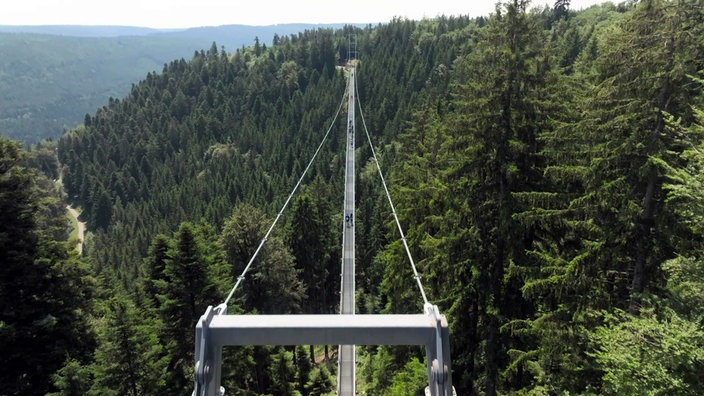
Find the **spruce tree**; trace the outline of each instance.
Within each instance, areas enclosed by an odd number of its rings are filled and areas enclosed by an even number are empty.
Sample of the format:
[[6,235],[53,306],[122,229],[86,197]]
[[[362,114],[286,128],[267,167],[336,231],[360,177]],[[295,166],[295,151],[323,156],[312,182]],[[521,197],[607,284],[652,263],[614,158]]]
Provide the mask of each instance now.
[[296,395],[295,384],[295,379],[296,373],[293,362],[293,353],[286,351],[283,347],[279,347],[278,352],[273,357],[272,364],[270,368],[271,372],[271,377],[273,380],[268,392],[272,394],[283,395]]
[[527,12],[528,1],[512,1],[497,7],[496,12],[481,33],[479,42],[473,52],[458,63],[458,83],[454,91],[452,110],[446,117],[447,137],[441,148],[445,156],[440,174],[444,190],[439,208],[453,228],[439,233],[443,238],[437,241],[448,248],[447,270],[457,281],[441,292],[453,297],[447,309],[453,335],[459,342],[453,344],[453,365],[459,374],[453,379],[460,392],[481,392],[493,396],[501,391],[501,372],[509,360],[506,351],[521,344],[522,340],[508,337],[501,329],[511,318],[522,317],[530,311],[520,294],[520,284],[506,275],[511,263],[524,260],[524,249],[531,236],[530,231],[520,227],[512,217],[523,209],[513,194],[536,188],[540,184],[541,166],[538,151],[537,133],[542,127],[540,100],[549,69],[542,53],[543,36],[536,22]]
[[162,281],[166,279],[165,269],[167,263],[171,258],[169,255],[172,250],[171,241],[167,236],[162,234],[155,237],[149,250],[147,258],[143,261],[145,262],[146,273],[143,277],[143,288],[149,302],[155,307],[159,307],[159,301],[157,297],[159,293],[158,281]]
[[44,394],[52,391],[52,375],[67,361],[85,363],[92,352],[94,341],[87,324],[93,288],[93,282],[85,265],[66,241],[55,240],[57,221],[47,217],[45,210],[47,201],[54,201],[53,197],[37,186],[38,173],[20,165],[26,154],[19,145],[4,138],[0,138],[0,264],[0,346],[6,363],[0,373],[0,381],[6,394]]
[[168,360],[166,387],[170,392],[179,393],[187,392],[192,386],[194,359],[194,344],[195,324],[207,307],[216,301],[214,286],[209,274],[209,263],[204,257],[199,238],[193,225],[189,223],[182,223],[175,234],[174,248],[164,270],[164,281],[156,281],[160,292],[158,296],[160,303],[159,310],[163,325],[160,337],[166,351]]
[[[110,299],[105,308],[105,315],[99,328],[99,346],[95,351],[94,382],[91,390],[91,394],[109,394],[137,396],[158,393],[165,385],[162,376],[165,366],[163,350],[158,341],[158,327],[149,324],[149,316],[135,306],[123,296],[117,296]],[[152,319],[151,323],[158,322]]]
[[296,369],[296,388],[302,396],[308,396],[308,391],[305,385],[308,383],[312,369],[312,363],[308,356],[303,347],[299,345],[295,347],[294,353]]
[[296,265],[302,276],[308,295],[305,304],[305,313],[324,313],[326,306],[325,296],[326,283],[328,276],[328,270],[326,266],[328,259],[327,232],[329,228],[311,196],[307,194],[303,194],[296,197],[292,210],[293,216],[290,227],[292,253],[296,260]]
[[[580,60],[596,66],[588,75],[576,75],[579,94],[566,85],[567,99],[575,105],[556,118],[564,121],[540,136],[546,143],[545,158],[548,189],[524,196],[534,207],[518,217],[534,228],[538,237],[529,253],[534,267],[515,271],[525,279],[523,295],[536,304],[537,312],[533,320],[514,324],[513,331],[536,335],[538,349],[525,353],[514,352],[515,360],[525,368],[534,367],[535,386],[550,386],[572,393],[599,386],[599,372],[585,351],[590,331],[600,325],[603,317],[594,310],[626,310],[637,316],[643,296],[661,293],[666,280],[661,265],[675,254],[671,235],[682,234],[677,217],[666,204],[661,163],[670,163],[675,169],[684,165],[678,154],[693,136],[666,128],[669,113],[689,124],[693,117],[688,106],[695,91],[688,88],[691,81],[687,75],[698,68],[695,57],[702,52],[701,42],[692,35],[678,33],[701,25],[702,13],[689,13],[683,2],[646,1],[641,3],[601,39],[596,60]],[[576,70],[587,70],[578,63]]]

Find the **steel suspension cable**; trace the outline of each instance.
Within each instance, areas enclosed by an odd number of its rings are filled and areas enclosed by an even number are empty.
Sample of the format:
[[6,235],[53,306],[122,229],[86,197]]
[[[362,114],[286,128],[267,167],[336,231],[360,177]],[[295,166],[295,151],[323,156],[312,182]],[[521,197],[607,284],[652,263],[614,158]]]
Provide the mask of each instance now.
[[409,248],[406,237],[404,233],[394,206],[382,172],[380,166],[376,153],[369,134],[363,114],[358,92],[357,84],[355,84],[355,94],[357,102],[359,105],[359,109],[362,122],[369,145],[384,189],[396,224],[404,247],[411,265],[413,273],[424,302],[424,304],[428,304],[428,300],[425,293],[419,274]]
[[344,104],[347,96],[347,89],[345,89],[341,103],[327,131],[308,164],[300,177],[280,210],[263,238],[241,274],[239,275],[235,284],[228,295],[223,304],[226,306],[248,271],[265,243],[268,239],[273,229],[282,215],[287,206],[300,185],[321,149],[331,131]]

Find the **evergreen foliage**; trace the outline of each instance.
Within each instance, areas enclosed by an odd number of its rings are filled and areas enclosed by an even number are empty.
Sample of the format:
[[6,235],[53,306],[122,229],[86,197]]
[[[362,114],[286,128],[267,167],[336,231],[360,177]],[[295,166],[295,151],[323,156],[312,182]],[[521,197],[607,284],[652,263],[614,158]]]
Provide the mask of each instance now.
[[[245,276],[242,286],[246,290],[242,307],[246,312],[253,311],[270,314],[277,314],[300,312],[301,303],[305,297],[305,287],[299,276],[301,271],[295,268],[294,258],[282,239],[274,235],[269,238],[257,257],[256,261]],[[222,244],[232,269],[228,279],[237,279],[249,263],[258,247],[270,223],[259,210],[249,205],[245,204],[236,207],[233,211],[233,215],[226,220],[222,233]]]
[[165,386],[162,372],[166,369],[162,349],[158,342],[158,332],[132,303],[123,296],[118,296],[111,299],[105,308],[105,315],[100,323],[98,337],[99,345],[95,352],[95,363],[93,369],[94,378],[91,393],[96,395],[103,394],[128,395],[132,396],[156,394]]
[[214,41],[230,50],[251,45],[256,36],[268,42],[279,35],[297,34],[304,30],[322,26],[342,28],[342,24],[313,25],[309,24],[278,24],[265,26],[228,25],[177,30],[106,26],[0,26],[0,52],[4,55],[0,61],[0,119],[0,133],[11,139],[20,141],[26,145],[34,145],[45,139],[58,139],[67,128],[73,128],[85,120],[88,126],[91,119],[84,116],[104,104],[110,97],[121,98],[147,73],[160,70],[164,64],[176,59],[193,55],[193,48],[206,48]]
[[[92,311],[88,327],[51,328],[67,341],[46,353],[50,357],[16,366],[2,378],[21,393],[23,372],[47,371],[42,392],[105,394],[189,393],[193,382],[193,326],[206,307],[221,302],[249,261],[338,109],[346,80],[341,63],[350,33],[359,36],[359,97],[363,113],[429,299],[447,315],[451,328],[453,381],[459,395],[696,393],[702,388],[704,249],[702,89],[704,10],[699,2],[654,0],[597,6],[580,12],[569,10],[569,0],[531,11],[527,0],[512,0],[498,5],[491,17],[411,21],[399,19],[375,27],[311,30],[227,53],[215,46],[166,65],[161,73],[151,73],[123,99],[113,99],[57,143],[68,199],[82,206],[91,231],[84,261],[55,241],[57,201],[37,199],[36,174],[21,167],[21,149],[3,141],[2,207],[4,252],[2,301],[24,301],[11,293],[41,282],[71,308],[66,317]],[[319,313],[335,311],[339,264],[343,161],[345,121],[338,123],[278,227],[269,236],[228,306],[231,313]],[[365,142],[358,147],[358,313],[417,313],[422,303],[372,162],[367,161],[370,150]],[[335,385],[327,363],[317,363],[312,347],[226,347],[223,383],[232,394],[329,394]],[[420,347],[360,347],[359,378],[368,394],[416,394],[428,380]],[[2,330],[11,359],[17,359],[20,324],[37,331],[36,304],[20,310],[3,306]],[[32,164],[42,170],[56,167],[50,146],[38,148]],[[94,302],[84,263],[89,262],[102,286]],[[67,290],[57,286],[55,271],[78,286]],[[89,339],[90,329],[97,333],[97,349],[74,341]],[[29,311],[32,320],[9,315]]]
[[[25,167],[23,161],[33,155],[24,151],[18,143],[0,137],[0,346],[5,364],[0,374],[0,381],[6,394],[45,394],[54,390],[51,376],[61,368],[65,361],[76,367],[76,362],[88,362],[96,341],[85,317],[90,314],[94,283],[87,267],[67,240],[67,217],[50,180],[36,169]],[[71,389],[78,385],[66,382],[64,386]]]

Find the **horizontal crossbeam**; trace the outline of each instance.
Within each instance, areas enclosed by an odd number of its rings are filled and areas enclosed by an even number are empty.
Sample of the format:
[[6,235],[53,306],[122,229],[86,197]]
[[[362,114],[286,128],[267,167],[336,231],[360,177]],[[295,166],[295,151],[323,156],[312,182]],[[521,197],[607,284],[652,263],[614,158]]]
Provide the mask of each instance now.
[[428,315],[335,315],[215,315],[210,324],[210,341],[218,345],[368,345],[425,345],[434,340],[436,325]]
[[405,315],[226,315],[227,307],[223,304],[217,307],[209,307],[196,326],[196,376],[194,396],[217,396],[221,391],[220,382],[223,346],[265,345],[425,345],[428,370],[429,389],[431,396],[452,396],[451,366],[448,325],[445,317],[439,314],[437,307],[429,304],[425,304],[425,314]]

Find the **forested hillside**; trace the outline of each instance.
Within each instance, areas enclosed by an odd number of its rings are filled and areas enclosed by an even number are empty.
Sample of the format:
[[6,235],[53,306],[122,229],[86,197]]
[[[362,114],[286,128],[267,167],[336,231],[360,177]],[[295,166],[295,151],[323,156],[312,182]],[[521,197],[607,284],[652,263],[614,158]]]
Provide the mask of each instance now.
[[[415,21],[397,19],[375,27],[309,30],[227,53],[215,45],[187,60],[173,60],[159,73],[149,73],[125,98],[111,100],[57,142],[67,199],[81,207],[90,231],[79,263],[92,269],[82,300],[72,300],[89,327],[74,329],[65,349],[41,351],[52,358],[40,387],[25,391],[23,380],[38,375],[35,366],[10,366],[3,379],[27,394],[190,394],[193,383],[194,324],[207,306],[222,302],[326,132],[343,100],[346,77],[343,67],[350,34],[357,36],[359,100],[429,298],[450,322],[454,387],[460,395],[535,394],[699,394],[704,387],[704,160],[704,75],[704,6],[697,0],[647,0],[571,11],[568,0],[558,0],[552,8],[530,10],[529,1],[515,0],[500,4],[491,16],[474,19],[457,17]],[[339,287],[341,212],[346,120],[338,119],[311,172],[229,306],[231,313],[335,313]],[[422,303],[365,142],[359,139],[357,153],[357,313],[418,313]],[[326,348],[249,347],[225,349],[223,376],[228,395],[324,395],[334,390],[336,364]],[[423,349],[414,347],[363,347],[358,351],[358,390],[377,395],[422,395],[427,382]],[[26,325],[3,310],[1,330],[16,336]],[[73,351],[80,336],[95,340]],[[66,319],[31,324],[52,328]],[[3,169],[5,179],[23,174]]]
[[[268,26],[231,25],[175,30],[161,30],[131,27],[69,26],[0,26],[0,93],[0,134],[28,145],[47,139],[58,139],[64,130],[73,128],[83,122],[86,113],[92,113],[112,98],[120,98],[129,93],[131,86],[141,80],[149,72],[161,71],[164,65],[175,59],[191,59],[195,50],[208,47],[214,42],[230,51],[253,44],[257,38],[263,43],[270,43],[274,36],[296,33],[305,29],[328,26],[297,24],[284,24]],[[339,28],[343,25],[330,25]]]

